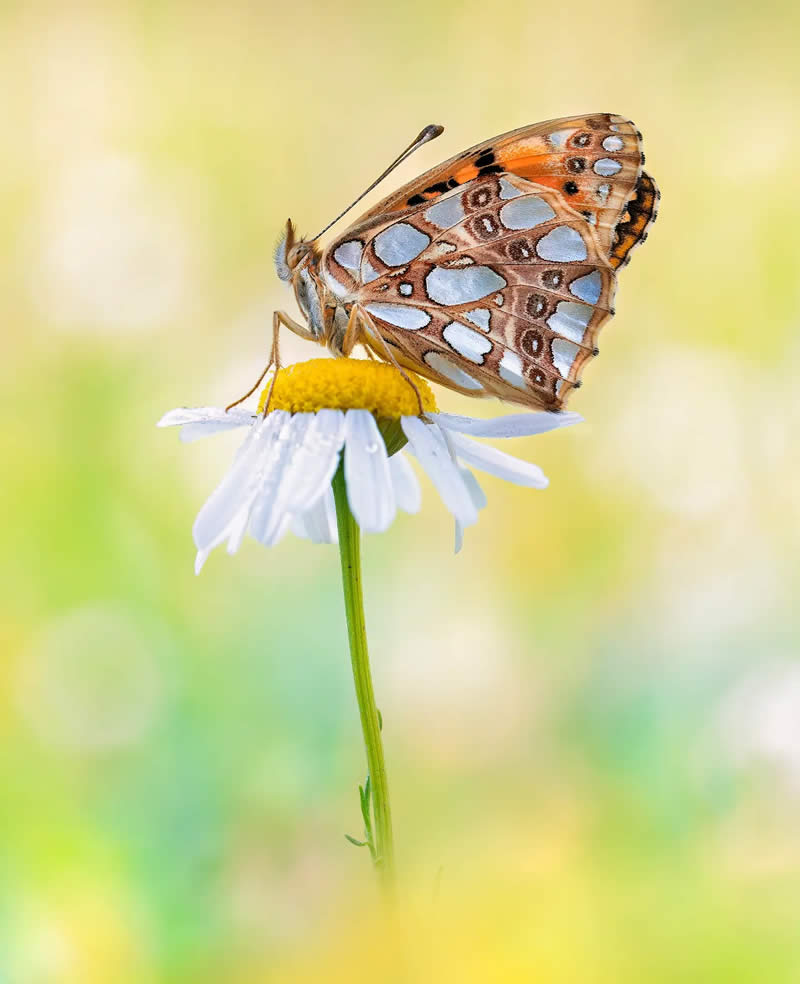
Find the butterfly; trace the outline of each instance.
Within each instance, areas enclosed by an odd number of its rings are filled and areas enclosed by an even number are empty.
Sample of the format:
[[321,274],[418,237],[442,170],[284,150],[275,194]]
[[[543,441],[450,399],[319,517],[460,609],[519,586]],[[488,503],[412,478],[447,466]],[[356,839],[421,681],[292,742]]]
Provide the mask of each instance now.
[[[560,410],[578,386],[583,368],[597,352],[599,329],[612,314],[617,275],[654,220],[660,195],[653,179],[643,169],[642,136],[631,121],[613,114],[593,114],[538,123],[489,139],[437,166],[386,197],[321,250],[316,240],[297,239],[290,219],[275,256],[278,277],[292,285],[306,324],[276,311],[270,364],[278,364],[278,331],[283,324],[301,337],[327,345],[334,355],[347,356],[358,343],[375,356],[465,395],[496,398],[535,409]],[[356,202],[411,153],[442,132],[442,126],[428,126]]]

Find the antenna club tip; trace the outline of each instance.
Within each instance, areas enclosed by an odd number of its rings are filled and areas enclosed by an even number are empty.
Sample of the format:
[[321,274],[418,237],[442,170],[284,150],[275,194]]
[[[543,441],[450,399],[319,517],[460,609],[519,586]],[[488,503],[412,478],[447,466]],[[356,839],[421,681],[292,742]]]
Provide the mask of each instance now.
[[429,140],[434,139],[439,136],[444,132],[444,126],[437,124],[430,124],[424,128],[420,135],[420,140]]

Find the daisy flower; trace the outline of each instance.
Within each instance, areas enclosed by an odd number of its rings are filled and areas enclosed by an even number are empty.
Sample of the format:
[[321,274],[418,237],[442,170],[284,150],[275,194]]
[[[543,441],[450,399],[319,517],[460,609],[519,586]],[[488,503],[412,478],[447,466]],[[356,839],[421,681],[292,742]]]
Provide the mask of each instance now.
[[351,844],[368,848],[387,898],[392,897],[394,881],[394,843],[379,713],[375,702],[368,656],[360,557],[360,531],[381,532],[389,527],[399,508],[412,513],[420,508],[422,492],[407,456],[412,455],[432,482],[456,522],[456,550],[460,548],[464,528],[475,523],[487,500],[472,470],[477,469],[520,485],[543,489],[548,483],[540,468],[473,438],[506,438],[537,434],[581,420],[573,413],[518,413],[490,421],[439,413],[429,385],[416,375],[413,386],[394,367],[380,362],[343,359],[317,359],[280,370],[274,378],[268,413],[262,409],[271,387],[266,387],[257,412],[208,408],[174,410],[164,416],[158,426],[181,426],[181,437],[187,441],[240,426],[248,432],[225,477],[199,512],[193,528],[198,573],[212,548],[224,542],[233,554],[247,533],[265,545],[275,545],[289,529],[316,542],[338,542],[351,661],[368,765],[367,781],[359,789],[360,811],[364,827],[363,840],[346,835]]
[[398,509],[415,514],[421,506],[421,489],[408,457],[409,451],[429,478],[456,521],[456,552],[461,548],[464,528],[474,524],[487,501],[472,468],[519,485],[543,490],[549,482],[539,467],[472,438],[500,439],[538,434],[581,421],[580,415],[568,412],[518,413],[488,420],[438,412],[430,386],[421,378],[414,376],[426,416],[420,418],[417,397],[407,380],[392,366],[374,361],[343,359],[314,359],[278,371],[268,412],[204,407],[169,411],[158,423],[159,427],[179,426],[184,442],[236,428],[247,428],[246,437],[225,477],[199,512],[193,528],[198,574],[211,550],[226,541],[229,554],[237,551],[246,533],[265,545],[274,545],[290,530],[317,543],[337,543],[337,525],[332,482],[341,461],[349,506],[362,532],[381,533],[391,525]]

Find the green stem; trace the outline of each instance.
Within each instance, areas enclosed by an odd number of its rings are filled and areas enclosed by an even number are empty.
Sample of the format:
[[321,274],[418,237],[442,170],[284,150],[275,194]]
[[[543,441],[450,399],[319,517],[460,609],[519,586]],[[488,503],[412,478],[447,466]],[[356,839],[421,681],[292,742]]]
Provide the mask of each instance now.
[[387,895],[392,895],[394,878],[394,847],[386,771],[381,736],[381,721],[375,702],[369,663],[364,613],[360,553],[360,530],[348,503],[343,467],[341,463],[333,480],[345,605],[352,667],[369,771],[369,791],[374,818],[374,861],[383,887]]

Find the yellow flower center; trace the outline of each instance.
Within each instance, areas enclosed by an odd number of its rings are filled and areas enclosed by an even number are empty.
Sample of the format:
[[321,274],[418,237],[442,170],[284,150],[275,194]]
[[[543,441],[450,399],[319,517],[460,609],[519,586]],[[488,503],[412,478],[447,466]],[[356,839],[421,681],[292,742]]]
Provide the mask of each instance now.
[[[366,409],[382,420],[419,415],[419,403],[414,389],[398,370],[389,364],[373,361],[344,358],[330,359],[324,358],[298,363],[277,372],[269,410],[280,409],[292,413],[315,412],[321,409]],[[409,375],[419,393],[425,412],[437,412],[435,399],[428,383],[409,371]],[[261,393],[258,410],[263,410],[270,388],[269,383]]]

